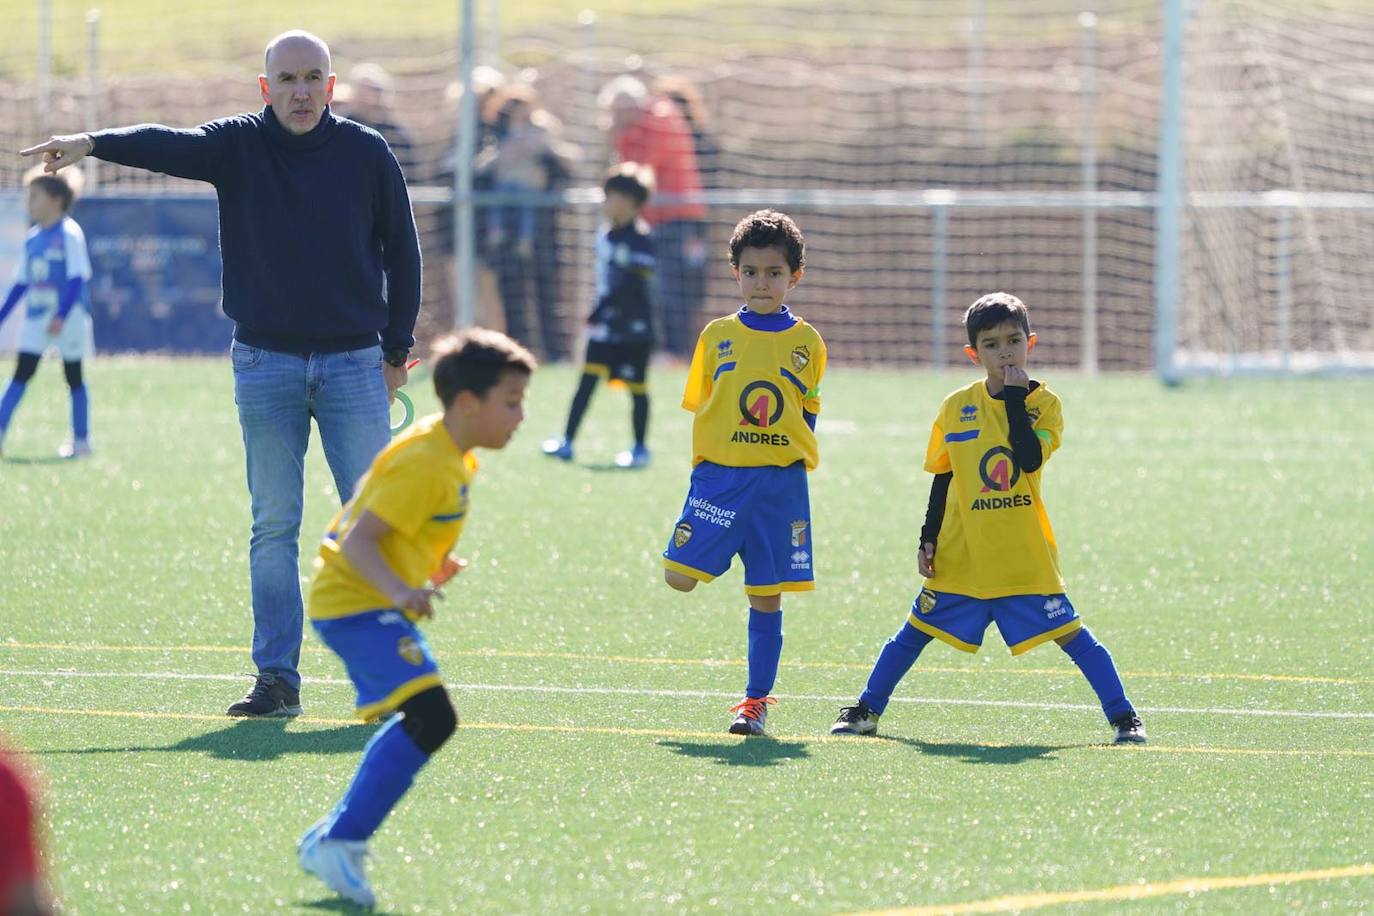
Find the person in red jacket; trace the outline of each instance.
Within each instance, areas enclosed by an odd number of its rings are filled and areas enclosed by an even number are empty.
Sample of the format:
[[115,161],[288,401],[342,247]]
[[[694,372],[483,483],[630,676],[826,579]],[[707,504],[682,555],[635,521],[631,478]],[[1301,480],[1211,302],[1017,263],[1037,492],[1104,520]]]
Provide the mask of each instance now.
[[668,96],[650,94],[641,80],[627,75],[612,80],[599,92],[598,103],[610,113],[610,131],[618,160],[651,166],[656,179],[655,202],[643,208],[642,217],[652,226],[657,251],[656,292],[654,299],[658,313],[655,317],[664,350],[683,358],[690,357],[695,342],[697,313],[702,304],[705,290],[706,245],[702,230],[707,207],[698,200],[680,200],[700,195],[703,188],[692,130],[676,104]]

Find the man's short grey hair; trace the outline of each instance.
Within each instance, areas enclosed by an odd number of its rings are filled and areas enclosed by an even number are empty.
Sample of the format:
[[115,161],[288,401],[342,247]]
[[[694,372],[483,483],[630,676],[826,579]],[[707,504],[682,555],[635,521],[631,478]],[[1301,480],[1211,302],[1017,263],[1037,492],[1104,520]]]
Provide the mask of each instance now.
[[599,108],[610,108],[615,99],[620,96],[627,96],[631,98],[638,104],[642,106],[648,95],[648,91],[645,85],[641,80],[634,76],[626,74],[616,77],[605,84],[598,93],[597,104]]
[[326,60],[327,70],[332,70],[332,61],[328,46],[322,39],[312,33],[297,29],[281,33],[268,42],[264,54],[264,73],[268,73],[271,52],[281,43],[298,41],[312,44],[322,50]]

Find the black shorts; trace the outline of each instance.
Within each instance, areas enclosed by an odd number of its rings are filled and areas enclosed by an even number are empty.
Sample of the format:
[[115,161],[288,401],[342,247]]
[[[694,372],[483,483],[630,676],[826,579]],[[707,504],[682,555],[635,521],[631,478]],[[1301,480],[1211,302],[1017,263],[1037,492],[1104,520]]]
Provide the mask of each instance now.
[[598,375],[612,381],[618,380],[627,383],[633,392],[641,392],[647,377],[647,368],[652,345],[648,343],[610,343],[598,341],[590,341],[587,346],[584,367],[584,372]]

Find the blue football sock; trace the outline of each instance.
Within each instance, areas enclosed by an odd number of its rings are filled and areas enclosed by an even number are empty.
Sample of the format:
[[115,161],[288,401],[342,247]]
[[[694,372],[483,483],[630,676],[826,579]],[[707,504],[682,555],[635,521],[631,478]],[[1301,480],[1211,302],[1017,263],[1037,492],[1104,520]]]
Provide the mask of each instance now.
[[367,840],[378,828],[387,815],[411,786],[415,775],[430,758],[414,742],[401,726],[402,716],[395,716],[369,740],[358,769],[343,798],[331,814],[326,835],[329,839],[350,840]]
[[75,440],[87,440],[89,431],[89,400],[86,386],[82,385],[70,389],[73,435]]
[[749,612],[748,635],[748,682],[745,695],[752,698],[764,697],[770,694],[775,683],[783,643],[782,626],[782,612],[760,612],[751,607]]
[[860,698],[874,713],[880,714],[884,711],[894,689],[914,663],[925,646],[931,642],[932,637],[907,622],[883,647],[868,680],[866,688]]
[[1124,688],[1110,653],[1092,635],[1087,627],[1082,627],[1074,638],[1061,648],[1081,670],[1099,699],[1109,722],[1133,711],[1133,706],[1125,695]]
[[26,389],[27,382],[11,380],[0,401],[0,435],[6,431],[10,423],[12,416]]

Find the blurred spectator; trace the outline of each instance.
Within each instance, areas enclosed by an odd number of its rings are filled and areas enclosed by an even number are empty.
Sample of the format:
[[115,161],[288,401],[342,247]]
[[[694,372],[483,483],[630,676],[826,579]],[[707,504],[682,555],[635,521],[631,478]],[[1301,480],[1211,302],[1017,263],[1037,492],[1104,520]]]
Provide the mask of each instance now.
[[[442,263],[429,265],[426,269],[426,285],[434,303],[441,303],[446,312],[454,306],[455,272],[455,226],[453,205],[439,206],[426,240],[442,258]],[[481,65],[474,67],[472,75],[479,132],[473,145],[478,157],[486,146],[495,142],[495,127],[482,118],[488,102],[507,82],[506,76],[494,67]],[[504,331],[494,272],[484,261],[477,264],[478,278],[478,299],[475,310],[476,325]],[[457,150],[453,142],[457,129],[449,129],[449,143],[433,177],[434,184],[450,189],[455,187]],[[460,112],[463,86],[455,81],[445,91],[445,102],[450,124],[455,126]],[[476,249],[480,252],[485,249],[485,207],[478,206],[475,213],[474,228]],[[473,190],[479,192],[491,189],[490,176],[474,172]]]
[[27,776],[15,755],[0,747],[0,912],[9,916],[31,916],[50,912],[42,884],[38,847],[36,801]]
[[[548,174],[544,163],[555,154],[553,138],[547,127],[548,118],[535,118],[537,97],[529,85],[517,84],[496,93],[486,101],[483,121],[501,125],[494,142],[481,151],[480,171],[490,175],[492,188],[499,192],[528,194],[546,191],[548,184]],[[515,254],[526,260],[532,257],[537,205],[527,202],[489,206],[485,215],[488,248],[502,248],[507,240],[507,223],[512,223]]]
[[720,147],[710,129],[709,117],[702,96],[693,83],[683,76],[665,76],[655,82],[654,91],[672,100],[686,120],[693,136],[694,148],[702,187],[707,190],[719,187]]
[[378,64],[366,62],[356,65],[350,72],[348,86],[348,100],[345,116],[377,131],[386,140],[409,182],[414,182],[420,177],[415,172],[416,162],[413,141],[408,131],[396,121],[391,99],[392,83],[389,73]]
[[[557,221],[558,209],[544,205],[529,208],[533,216],[533,243],[527,247],[520,244],[518,208],[500,207],[499,242],[488,238],[485,250],[495,271],[507,333],[547,361],[565,360],[572,352],[560,319],[559,251]],[[549,142],[541,147],[535,162],[540,172],[539,189],[548,192],[562,191],[571,177],[571,163],[581,152],[561,139],[562,123],[546,109],[535,108],[527,114],[532,126],[547,135]],[[512,108],[504,101],[517,96],[533,99],[534,95],[508,91],[493,97],[487,106],[493,117],[489,126],[498,149],[515,125]],[[478,156],[485,173],[494,173],[500,155],[485,151]],[[514,117],[525,117],[515,109]],[[487,219],[489,231],[493,220]]]
[[663,349],[683,359],[690,357],[695,338],[695,321],[705,293],[706,248],[701,229],[707,211],[702,203],[673,201],[673,197],[699,194],[702,184],[691,127],[673,100],[665,95],[650,95],[641,80],[625,74],[607,83],[598,94],[598,105],[610,113],[611,138],[619,160],[639,162],[651,166],[657,178],[657,201],[643,210],[643,217],[653,228],[658,254],[655,302]]

